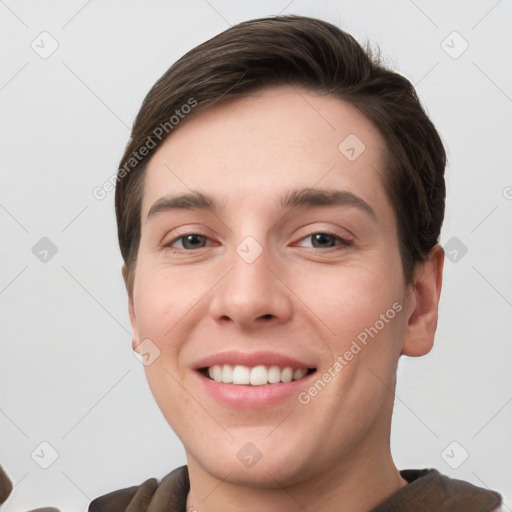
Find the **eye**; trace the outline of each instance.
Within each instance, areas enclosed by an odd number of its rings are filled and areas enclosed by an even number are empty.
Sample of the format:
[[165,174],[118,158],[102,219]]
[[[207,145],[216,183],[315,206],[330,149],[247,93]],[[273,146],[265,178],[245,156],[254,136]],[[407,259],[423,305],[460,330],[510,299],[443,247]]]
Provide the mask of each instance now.
[[[310,241],[311,243],[310,247],[317,249],[330,249],[334,247],[344,248],[353,245],[351,241],[334,233],[328,232],[316,232],[318,233],[313,233],[301,239],[298,245],[308,247],[307,245],[303,245],[304,241]],[[183,250],[188,251],[200,249],[208,245],[208,240],[210,240],[207,236],[196,233],[189,233],[175,238],[163,246],[166,248],[175,248],[179,250]]]
[[172,247],[176,247],[176,243],[177,244],[181,244],[181,247],[178,245],[177,249],[187,250],[191,250],[203,248],[206,244],[208,237],[200,234],[187,234],[176,238],[170,242],[164,245],[168,248]]
[[326,248],[328,249],[333,247],[338,246],[344,247],[352,245],[351,241],[337,235],[333,233],[327,232],[319,232],[308,235],[300,241],[311,240],[312,246],[314,248]]

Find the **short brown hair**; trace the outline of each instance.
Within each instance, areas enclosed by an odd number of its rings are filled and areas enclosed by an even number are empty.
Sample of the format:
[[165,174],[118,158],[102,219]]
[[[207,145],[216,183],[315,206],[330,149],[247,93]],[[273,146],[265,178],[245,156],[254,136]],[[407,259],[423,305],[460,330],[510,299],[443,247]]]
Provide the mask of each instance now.
[[354,106],[376,126],[385,142],[386,165],[383,182],[397,218],[401,259],[406,283],[412,280],[415,265],[424,261],[430,249],[437,243],[444,215],[445,193],[444,171],[446,164],[446,155],[440,136],[421,105],[413,86],[405,77],[385,67],[369,48],[365,49],[350,35],[333,25],[321,20],[299,16],[278,16],[247,21],[234,26],[189,51],[168,69],[147,94],[134,123],[131,137],[121,161],[117,179],[115,199],[119,244],[128,275],[128,289],[132,290],[141,230],[141,207],[145,169],[153,151],[184,122],[217,102],[242,97],[260,88],[284,85],[297,86],[344,100]]

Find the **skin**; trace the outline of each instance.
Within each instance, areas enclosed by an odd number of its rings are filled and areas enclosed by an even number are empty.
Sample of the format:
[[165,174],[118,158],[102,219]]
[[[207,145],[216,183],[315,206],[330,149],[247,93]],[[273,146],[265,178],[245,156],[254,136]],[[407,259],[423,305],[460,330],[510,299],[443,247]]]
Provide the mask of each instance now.
[[[421,356],[431,350],[436,326],[444,254],[440,246],[434,247],[409,284],[404,282],[394,211],[383,187],[383,140],[375,126],[349,104],[333,97],[290,87],[278,87],[212,107],[184,122],[150,159],[143,194],[140,245],[133,290],[129,290],[129,311],[133,332],[133,347],[148,338],[161,353],[145,370],[151,390],[164,416],[185,446],[191,484],[187,505],[203,512],[218,510],[271,511],[283,510],[368,511],[405,484],[391,458],[389,442],[396,369],[400,355]],[[199,358],[227,350],[274,350],[305,361],[314,361],[319,376],[332,368],[336,355],[343,354],[362,331],[375,323],[396,302],[403,309],[379,331],[327,386],[305,405],[293,397],[279,406],[238,410],[216,402],[202,389],[191,367]],[[370,204],[376,217],[352,205],[282,208],[275,205],[283,192],[302,187],[348,190]],[[199,210],[169,210],[147,217],[152,204],[167,194],[187,193],[193,190],[209,194],[225,206],[216,214]],[[337,148],[349,134],[355,134],[367,147],[355,161],[350,161]],[[247,236],[252,236],[264,251],[249,264],[235,250]],[[249,441],[263,454],[250,469],[241,463],[236,453]],[[313,234],[333,231],[350,242],[347,246],[334,237],[327,237],[328,246],[315,244]],[[199,248],[190,248],[179,235],[200,234]]]

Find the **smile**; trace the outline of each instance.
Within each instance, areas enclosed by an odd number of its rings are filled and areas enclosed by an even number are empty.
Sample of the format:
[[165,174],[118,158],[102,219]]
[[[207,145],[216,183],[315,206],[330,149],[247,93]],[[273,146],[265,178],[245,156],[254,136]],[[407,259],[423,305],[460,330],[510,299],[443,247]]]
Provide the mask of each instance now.
[[276,365],[269,366],[263,365],[257,365],[252,367],[243,365],[217,364],[212,366],[200,369],[200,372],[206,377],[216,382],[221,383],[237,385],[261,386],[271,384],[287,383],[299,380],[303,378],[307,375],[314,372],[315,368],[304,368],[280,367]]

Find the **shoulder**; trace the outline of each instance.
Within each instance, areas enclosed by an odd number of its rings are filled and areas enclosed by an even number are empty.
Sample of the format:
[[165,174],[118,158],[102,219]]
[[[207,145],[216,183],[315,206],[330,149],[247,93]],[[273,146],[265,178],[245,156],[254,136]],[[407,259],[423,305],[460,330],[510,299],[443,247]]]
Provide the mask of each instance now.
[[151,511],[181,512],[185,511],[187,494],[189,490],[189,483],[187,466],[181,466],[170,473],[159,482],[154,478],[148,479],[140,485],[129,487],[112,492],[97,498],[90,503],[88,512],[123,512],[127,510],[139,512],[145,512],[151,504]]
[[479,487],[463,480],[454,479],[442,474],[437,469],[428,469],[416,470],[409,469],[400,471],[401,476],[409,483],[400,489],[384,502],[371,512],[386,512],[391,511],[396,512],[410,510],[412,505],[414,510],[423,511],[431,511],[448,510],[452,512],[499,512],[502,505],[502,499],[499,493]]

